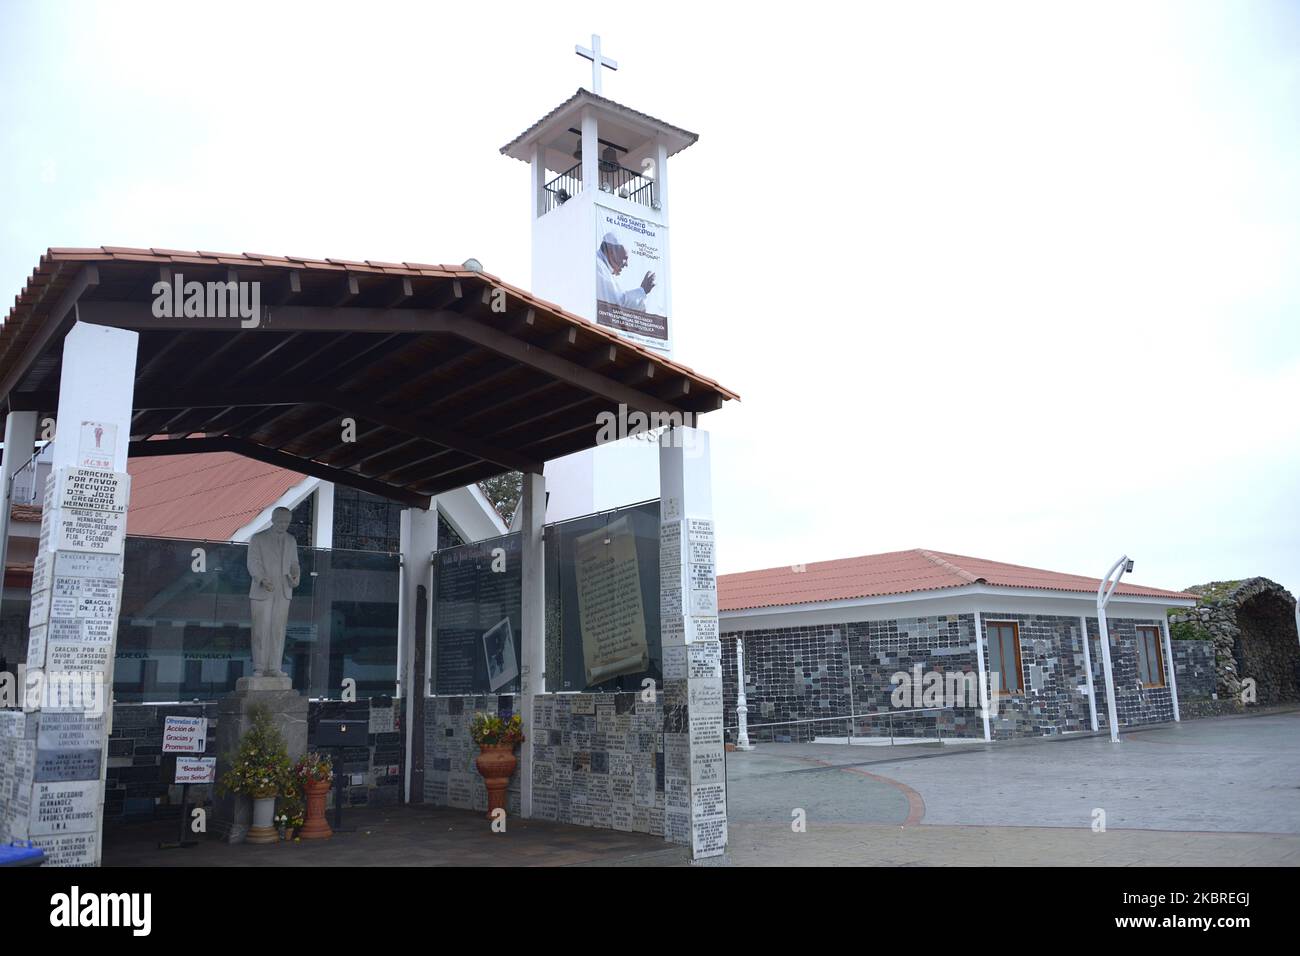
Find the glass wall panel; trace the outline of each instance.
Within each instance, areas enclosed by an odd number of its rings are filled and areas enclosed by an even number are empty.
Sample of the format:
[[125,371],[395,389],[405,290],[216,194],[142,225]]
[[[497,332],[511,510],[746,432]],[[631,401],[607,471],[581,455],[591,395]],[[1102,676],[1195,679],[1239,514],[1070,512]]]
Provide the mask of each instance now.
[[[640,691],[644,677],[653,677],[662,687],[662,656],[660,635],[659,546],[659,501],[655,501],[547,526],[547,559],[558,564],[547,576],[548,627],[559,624],[558,663],[547,659],[548,691]],[[550,634],[550,654],[557,653],[557,643]]]
[[[246,544],[127,537],[124,558],[124,589],[119,624],[113,689],[119,701],[211,700],[234,690],[236,679],[251,674],[251,614]],[[396,692],[399,560],[396,554],[320,550],[298,547],[302,576],[290,606],[284,667],[296,689],[313,697],[340,698],[344,678],[355,679],[358,697]]]
[[521,533],[517,533],[438,551],[434,563],[435,624],[430,668],[433,693],[445,695],[518,693],[521,657]]

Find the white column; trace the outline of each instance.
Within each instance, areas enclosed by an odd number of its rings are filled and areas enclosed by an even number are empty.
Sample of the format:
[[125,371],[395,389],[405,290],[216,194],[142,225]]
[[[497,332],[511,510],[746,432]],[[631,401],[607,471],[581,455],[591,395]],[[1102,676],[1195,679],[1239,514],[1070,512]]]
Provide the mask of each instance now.
[[582,161],[582,187],[584,191],[599,191],[600,185],[598,166],[600,148],[598,138],[596,117],[590,109],[583,109],[581,127]]
[[1167,674],[1171,697],[1174,721],[1180,723],[1180,714],[1174,662],[1171,644],[1171,637],[1168,624],[1167,615],[1161,617],[1161,622],[1163,635],[1164,653],[1167,669]]
[[979,676],[979,690],[984,737],[985,741],[991,741],[991,734],[989,704],[989,689],[988,676],[985,661],[982,619],[981,612],[977,609],[974,614],[975,638],[978,670]]
[[[417,620],[418,587],[428,583],[430,562],[437,545],[437,500],[433,499],[428,510],[408,508],[402,512],[400,524],[401,572],[400,578],[398,658],[399,662],[398,697],[409,697],[405,711],[409,720],[414,713],[416,700],[428,694],[424,669],[417,673],[415,666],[417,640],[424,642],[426,650],[425,659],[427,664],[429,652],[428,645],[433,604],[433,594],[427,594],[424,621]],[[405,737],[406,754],[404,787],[405,797],[409,803],[413,760],[413,731],[408,725]]]
[[332,482],[321,481],[313,492],[315,496],[313,511],[312,546],[318,549],[331,549],[333,545],[333,530],[335,487]]
[[736,749],[742,751],[750,751],[754,749],[748,738],[747,717],[748,710],[744,682],[744,654],[743,639],[737,636],[736,644],[737,679],[738,683],[736,711],[737,711],[738,728]]
[[113,673],[129,483],[126,473],[138,336],[136,332],[76,322],[64,340],[51,474],[45,490],[40,547],[34,568],[29,632],[28,675],[43,683],[44,693],[26,719],[35,723],[34,767],[25,835],[10,829],[11,837],[29,836],[55,865],[98,864],[101,858],[104,784],[111,719]]
[[667,170],[668,152],[667,145],[663,138],[657,138],[655,146],[655,187],[656,197],[660,204],[660,209],[664,222],[668,222],[668,175]]
[[664,683],[665,837],[672,842],[691,845],[694,860],[725,854],[727,835],[725,760],[723,734],[721,647],[717,615],[716,567],[708,433],[692,428],[676,427],[665,432],[660,439],[661,536],[660,540],[661,620]]
[[530,187],[532,218],[536,219],[545,214],[545,194],[546,172],[544,157],[545,153],[540,144],[536,144],[532,147],[530,162]]
[[[12,484],[14,475],[30,458],[34,451],[38,413],[33,411],[9,411],[5,425],[3,460],[0,464],[0,596],[2,596],[2,575],[6,562],[12,500]],[[38,494],[43,490],[39,488],[35,490]]]
[[1098,609],[1099,631],[1103,663],[1103,671],[1106,688],[1110,736],[1113,743],[1119,743],[1119,733],[1111,658],[1110,652],[1108,626],[1105,608],[1099,604]]
[[1093,678],[1091,667],[1090,640],[1088,633],[1086,616],[1081,615],[1079,619],[1081,631],[1086,674],[1086,683],[1090,717],[1090,725],[1093,732],[1098,731],[1098,726]]
[[519,507],[522,513],[521,574],[521,680],[520,704],[525,737],[521,757],[521,813],[524,818],[532,817],[534,724],[534,703],[537,697],[545,693],[545,584],[543,536],[545,517],[545,480],[542,474],[524,473]]

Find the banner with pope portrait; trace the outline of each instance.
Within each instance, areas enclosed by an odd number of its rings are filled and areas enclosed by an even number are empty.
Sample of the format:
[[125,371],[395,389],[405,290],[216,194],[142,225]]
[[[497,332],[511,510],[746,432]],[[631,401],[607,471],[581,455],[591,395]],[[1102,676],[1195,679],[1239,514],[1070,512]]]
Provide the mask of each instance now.
[[596,322],[637,343],[666,352],[670,350],[668,329],[664,226],[604,207],[596,206]]

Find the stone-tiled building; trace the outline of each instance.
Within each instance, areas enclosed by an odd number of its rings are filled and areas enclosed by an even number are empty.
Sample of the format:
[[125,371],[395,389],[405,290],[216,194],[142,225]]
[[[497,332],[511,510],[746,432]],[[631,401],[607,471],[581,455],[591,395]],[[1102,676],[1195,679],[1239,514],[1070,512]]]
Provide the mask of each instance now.
[[[886,736],[994,739],[1053,735],[1094,729],[1108,727],[1107,695],[1096,607],[1097,579],[919,549],[719,577],[720,626],[724,635],[724,697],[730,740],[734,735],[738,687],[737,642],[743,643],[744,682],[751,738],[804,740]],[[1195,594],[1121,583],[1107,609],[1116,716],[1120,726],[1176,719],[1178,674],[1196,675],[1195,694],[1208,696],[1205,657],[1172,651],[1166,615],[1168,610],[1192,607]],[[989,698],[989,722],[985,728],[978,687],[982,681]]]

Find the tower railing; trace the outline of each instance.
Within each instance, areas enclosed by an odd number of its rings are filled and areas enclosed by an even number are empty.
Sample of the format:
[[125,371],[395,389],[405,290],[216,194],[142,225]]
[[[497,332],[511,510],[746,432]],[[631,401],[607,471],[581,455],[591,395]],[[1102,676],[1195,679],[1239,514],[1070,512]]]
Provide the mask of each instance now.
[[[603,191],[656,210],[659,202],[654,180],[638,172],[614,163],[601,160],[598,164],[599,176],[599,188]],[[556,176],[545,184],[545,212],[549,212],[566,202],[583,189],[582,166],[580,162]]]
[[582,189],[582,165],[578,163],[545,184],[545,212],[549,212],[568,201]]

